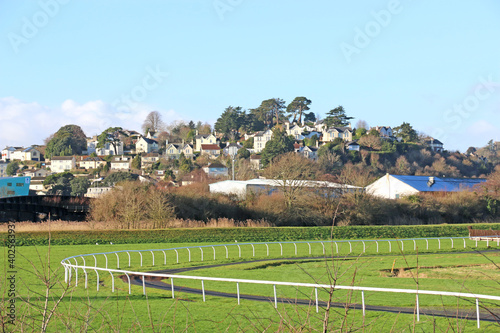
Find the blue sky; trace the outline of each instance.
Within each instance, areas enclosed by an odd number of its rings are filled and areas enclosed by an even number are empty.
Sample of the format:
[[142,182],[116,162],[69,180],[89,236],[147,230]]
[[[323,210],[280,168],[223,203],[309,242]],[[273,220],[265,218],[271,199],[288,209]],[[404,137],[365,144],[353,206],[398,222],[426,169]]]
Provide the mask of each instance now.
[[148,112],[158,110],[167,124],[178,119],[214,122],[228,105],[256,108],[262,100],[278,97],[290,102],[295,96],[305,96],[312,100],[311,110],[323,117],[332,108],[342,104],[349,115],[355,117],[353,124],[362,119],[372,126],[380,125],[397,126],[406,121],[420,131],[442,140],[448,149],[465,151],[469,146],[484,146],[489,139],[500,140],[500,2],[494,0],[472,1],[369,1],[227,0],[99,1],[56,0],[24,1],[2,0],[0,8],[0,146],[41,144],[45,138],[65,124],[78,124],[89,137],[112,125],[139,130]]

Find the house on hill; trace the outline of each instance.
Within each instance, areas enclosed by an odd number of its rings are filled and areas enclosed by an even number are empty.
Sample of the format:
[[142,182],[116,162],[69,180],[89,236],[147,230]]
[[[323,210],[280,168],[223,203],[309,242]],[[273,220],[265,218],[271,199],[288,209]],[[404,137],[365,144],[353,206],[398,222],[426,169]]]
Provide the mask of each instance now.
[[139,153],[149,153],[158,152],[159,146],[158,147],[158,142],[156,140],[143,137],[142,137],[137,141],[136,146],[136,152]]
[[206,166],[202,168],[209,178],[223,177],[227,177],[228,175],[228,169],[226,166],[219,163],[211,163]]
[[439,193],[454,192],[470,190],[476,185],[480,184],[486,181],[486,179],[472,178],[447,178],[423,176],[393,175],[387,174],[366,187],[366,193],[382,198],[393,199],[398,199],[402,197],[422,193]]
[[51,158],[51,165],[50,167],[52,172],[57,173],[59,173],[72,170],[72,169],[76,169],[76,158],[73,156],[55,156]]
[[254,139],[254,152],[256,153],[260,153],[265,147],[266,143],[272,139],[273,134],[272,130],[269,129],[265,131],[260,131],[255,134]]
[[441,152],[444,150],[444,146],[442,142],[436,139],[431,138],[429,139],[424,141],[424,144],[428,147],[435,152]]

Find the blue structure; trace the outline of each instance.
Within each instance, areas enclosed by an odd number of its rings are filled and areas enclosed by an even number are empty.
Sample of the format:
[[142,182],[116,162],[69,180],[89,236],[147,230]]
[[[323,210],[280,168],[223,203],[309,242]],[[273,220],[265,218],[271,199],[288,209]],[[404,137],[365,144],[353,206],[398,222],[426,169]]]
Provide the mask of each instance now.
[[25,196],[29,195],[29,189],[31,177],[6,177],[4,178],[0,178],[0,198],[8,197]]

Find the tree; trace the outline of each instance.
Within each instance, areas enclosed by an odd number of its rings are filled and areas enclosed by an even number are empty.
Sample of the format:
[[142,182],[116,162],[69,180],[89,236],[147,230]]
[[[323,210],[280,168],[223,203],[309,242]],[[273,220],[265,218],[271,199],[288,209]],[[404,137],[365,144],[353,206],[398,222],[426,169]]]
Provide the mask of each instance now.
[[316,115],[312,112],[308,112],[310,113],[304,113],[304,122],[315,122],[317,119]]
[[403,122],[400,126],[393,128],[395,136],[402,139],[404,143],[409,142],[417,142],[418,140],[418,135],[417,133],[409,123]]
[[85,177],[76,177],[70,181],[71,193],[72,196],[82,196],[86,194],[87,190],[90,186],[90,181]]
[[15,161],[8,163],[6,170],[7,175],[11,176],[15,176],[16,175],[18,170],[19,170],[19,163]]
[[62,172],[64,173],[59,173],[47,176],[43,183],[44,186],[51,186],[50,191],[49,189],[48,194],[55,195],[71,195],[72,189],[71,185],[71,181],[75,178],[72,173],[68,172]]
[[260,121],[261,121],[269,127],[273,127],[275,124],[279,123],[279,118],[284,116],[285,105],[285,101],[279,98],[271,98],[273,99],[264,100],[259,107],[255,109],[251,109],[251,111],[256,117]]
[[294,206],[299,195],[305,188],[306,183],[304,180],[314,179],[317,171],[317,164],[312,161],[311,160],[293,152],[289,152],[274,158],[264,172],[267,177],[274,180],[282,192],[285,199],[285,204],[288,209],[293,209]]
[[102,132],[98,137],[98,141],[97,148],[105,148],[106,144],[108,143],[112,145],[114,150],[115,155],[118,155],[117,148],[120,142],[121,142],[120,137],[120,135],[123,135],[121,127],[109,127],[109,128]]
[[271,160],[277,156],[294,150],[294,141],[293,137],[287,136],[286,132],[277,128],[273,130],[273,136],[271,140],[266,143],[266,145],[261,154],[261,161],[264,168],[269,164]]
[[245,159],[249,158],[251,155],[250,151],[244,147],[240,149],[239,149],[237,154],[240,159],[242,158]]
[[163,129],[164,125],[164,123],[161,118],[161,114],[157,111],[152,111],[147,115],[145,120],[142,126],[143,133],[147,135],[147,131],[158,132]]
[[214,126],[214,128],[217,132],[222,133],[227,137],[229,137],[230,133],[238,131],[238,130],[244,121],[244,114],[241,107],[236,107],[228,106],[217,120]]
[[298,122],[302,124],[302,116],[304,112],[305,111],[310,110],[309,105],[313,102],[305,97],[296,97],[287,107],[286,111],[287,111],[289,117],[293,116],[293,118],[292,123],[296,121],[298,114]]
[[47,143],[45,154],[46,158],[51,158],[53,156],[69,156],[73,154],[77,154],[78,155],[82,154],[82,151],[87,149],[87,142],[86,135],[80,127],[76,125],[65,125],[58,130]]
[[135,156],[131,163],[131,165],[132,169],[139,170],[141,169],[141,157],[139,154]]
[[331,110],[327,113],[327,117],[324,119],[324,123],[329,127],[333,126],[334,127],[344,127],[349,125],[349,120],[353,119],[353,117],[351,117],[347,116],[343,107],[339,105],[339,106]]
[[365,129],[366,132],[369,128],[369,127],[366,121],[364,120],[358,120],[358,122],[356,124],[356,129]]
[[106,186],[113,186],[118,183],[123,182],[129,181],[133,181],[137,180],[138,177],[139,176],[128,172],[118,171],[120,172],[115,172],[106,177],[103,181],[103,185]]

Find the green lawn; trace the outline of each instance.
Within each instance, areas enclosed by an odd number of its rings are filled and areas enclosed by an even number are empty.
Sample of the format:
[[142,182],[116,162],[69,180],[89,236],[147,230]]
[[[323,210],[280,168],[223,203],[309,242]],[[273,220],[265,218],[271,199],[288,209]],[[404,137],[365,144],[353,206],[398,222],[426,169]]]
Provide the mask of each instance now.
[[[90,271],[88,275],[89,289],[84,288],[83,272],[79,270],[79,287],[74,287],[74,281],[59,304],[48,326],[48,332],[89,330],[106,332],[139,331],[187,331],[191,332],[238,331],[277,331],[304,330],[308,327],[321,328],[325,310],[321,308],[317,315],[314,307],[280,304],[276,310],[271,303],[244,301],[238,306],[236,300],[208,296],[204,304],[201,296],[176,292],[176,298],[172,300],[170,291],[147,289],[147,296],[142,296],[142,287],[132,285],[132,295],[128,295],[128,285],[115,277],[116,293],[111,293],[111,276],[101,271],[100,292],[96,291],[96,275]],[[390,256],[368,257],[376,252],[375,244],[366,244],[366,254],[359,257],[317,261],[290,259],[278,263],[270,261],[191,271],[191,275],[305,282],[328,282],[328,270],[337,272],[337,284],[352,284],[379,287],[416,288],[416,283],[408,274],[416,274],[416,269],[406,269],[419,266],[418,272],[420,289],[462,291],[498,295],[498,269],[481,255],[460,253],[410,256]],[[16,327],[6,326],[6,331],[39,331],[47,289],[39,275],[46,275],[48,247],[18,247],[16,259],[16,287],[19,297],[16,304]],[[367,331],[412,331],[414,326],[417,331],[433,331],[435,326],[443,330],[449,328],[475,330],[475,321],[426,317],[422,315],[420,323],[415,323],[414,315],[368,312],[364,322],[360,310],[350,310],[346,316],[344,309],[331,309],[329,321],[329,330],[361,328],[364,324]],[[194,244],[165,244],[53,246],[50,250],[50,267],[54,274],[49,284],[48,307],[52,308],[66,288],[64,283],[64,271],[60,264],[61,259],[80,254],[124,250],[155,249],[189,246]],[[175,251],[166,251],[168,268],[213,264],[213,249],[203,248],[204,261],[201,262],[201,249],[191,249],[191,263],[186,249],[178,250],[180,261],[178,265]],[[252,259],[253,253],[251,245],[240,245],[241,259],[237,246],[229,247],[227,261],[225,247],[215,247],[217,263],[232,262]],[[400,298],[398,294],[385,294],[365,293],[366,303],[370,305],[385,304],[413,307],[414,297]],[[146,271],[163,269],[163,252],[154,252],[155,266],[152,266],[152,254],[143,253],[143,267],[139,265],[140,255],[131,252],[131,269]],[[457,307],[457,299],[420,297],[421,307]],[[294,244],[271,244],[269,248],[271,257],[280,257],[282,248],[284,258],[296,257]],[[278,288],[278,296],[308,298],[313,295],[310,289]],[[273,295],[272,287],[241,284],[241,294]],[[205,282],[206,289],[235,292],[235,286]],[[255,246],[255,258],[268,258],[265,245]],[[2,316],[8,301],[4,279],[0,279],[3,303]],[[309,256],[308,244],[297,244],[297,256]],[[337,255],[336,245],[325,242],[325,256]],[[498,324],[483,322],[481,331],[498,331]],[[312,256],[323,256],[321,244],[311,244]],[[128,269],[128,255],[122,252],[119,256],[121,269]],[[175,280],[176,286],[189,285],[200,288],[200,282]],[[352,252],[358,254],[364,249],[361,242],[352,242]],[[347,243],[339,244],[339,255],[346,256],[350,249]],[[4,255],[0,257],[1,267],[5,268],[3,276],[7,276],[6,261],[7,253],[4,247]],[[379,242],[379,253],[389,253],[388,242]],[[115,254],[108,256],[108,267],[118,267]],[[441,251],[450,251],[452,241],[446,240],[441,243]],[[346,301],[347,293],[335,291],[334,298]],[[429,241],[429,251],[439,251],[437,241]],[[413,253],[413,242],[404,242],[404,251]],[[426,241],[418,241],[418,252],[426,252]],[[498,254],[490,252],[486,256],[495,263],[499,262]],[[395,258],[398,277],[392,277],[390,271]],[[98,266],[103,266],[106,260],[101,254],[97,258]],[[394,241],[391,247],[392,255],[401,248]],[[353,293],[351,302],[360,302],[359,293]],[[460,301],[459,308],[471,308],[470,304]],[[87,265],[94,265],[94,258],[86,259]],[[463,243],[455,241],[454,248],[463,247]],[[474,242],[467,241],[468,250],[475,246]],[[326,299],[326,294],[320,291],[320,299]],[[485,244],[479,244],[481,249],[486,249]],[[489,244],[495,249],[497,243]]]

